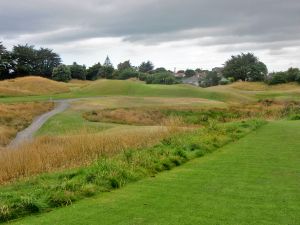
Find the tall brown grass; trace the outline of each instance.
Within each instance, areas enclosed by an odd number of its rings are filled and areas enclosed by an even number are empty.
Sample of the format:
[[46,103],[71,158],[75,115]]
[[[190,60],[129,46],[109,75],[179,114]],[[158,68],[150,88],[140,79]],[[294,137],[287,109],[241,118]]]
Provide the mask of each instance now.
[[0,146],[6,146],[16,134],[19,131],[23,129],[29,125],[35,117],[39,115],[52,109],[54,105],[51,103],[24,103],[4,104],[0,104]]
[[0,81],[0,96],[19,96],[30,95],[51,94],[69,92],[70,90],[66,83],[58,82],[44,78],[36,76],[27,76],[29,77],[25,77],[13,79],[8,80]]
[[8,149],[0,151],[0,183],[4,183],[10,181],[20,178],[42,173],[87,165],[98,159],[99,157],[108,156],[118,153],[127,149],[141,149],[157,143],[163,138],[175,131],[174,126],[170,126],[170,130],[165,127],[157,127],[150,129],[141,129],[125,131],[120,131],[116,133],[110,133],[88,134],[84,132],[78,135],[73,136],[53,137],[41,137],[36,139],[33,143],[29,143],[17,149]]

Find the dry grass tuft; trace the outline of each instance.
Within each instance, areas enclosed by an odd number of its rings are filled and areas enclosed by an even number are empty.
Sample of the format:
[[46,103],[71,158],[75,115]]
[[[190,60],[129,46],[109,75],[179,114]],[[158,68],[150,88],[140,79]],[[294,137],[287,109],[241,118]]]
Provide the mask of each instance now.
[[36,139],[33,143],[29,143],[17,149],[9,149],[0,151],[0,183],[8,182],[20,178],[46,172],[78,167],[90,164],[102,156],[109,156],[118,153],[127,149],[138,149],[145,148],[157,143],[162,139],[166,137],[176,130],[167,129],[163,127],[158,127],[155,129],[150,129],[127,131],[123,131],[112,134],[101,133],[97,134],[87,134],[84,132],[79,135],[58,137],[43,137]]
[[223,87],[227,88],[231,88],[240,90],[245,91],[291,91],[297,89],[295,90],[300,90],[300,86],[296,83],[281,84],[275,85],[268,85],[262,82],[236,82],[229,85],[223,86]]
[[31,95],[52,94],[69,92],[70,90],[67,85],[67,84],[60,82],[58,82],[44,78],[36,76],[27,76],[29,77],[25,77],[13,79],[8,80],[0,81],[0,96],[18,96]]
[[39,115],[52,109],[54,105],[51,103],[16,103],[14,104],[0,104],[0,146],[7,145],[16,134],[19,131],[27,127],[32,121],[35,117]]

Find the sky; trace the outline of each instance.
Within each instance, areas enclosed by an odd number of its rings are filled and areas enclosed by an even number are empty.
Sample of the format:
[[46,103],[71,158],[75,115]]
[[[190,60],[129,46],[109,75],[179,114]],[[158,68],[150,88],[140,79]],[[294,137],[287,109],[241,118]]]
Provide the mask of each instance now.
[[300,67],[300,0],[294,0],[173,0],[86,0],[82,1],[66,0],[0,0],[0,39],[7,48],[11,49],[13,45],[28,43],[37,47],[48,47],[60,54],[64,63],[69,64],[75,61],[89,66],[97,62],[103,63],[108,54],[115,66],[120,62],[130,59],[131,63],[137,66],[143,61],[149,60],[153,62],[156,67],[165,67],[171,70],[177,69],[196,68],[208,69],[221,66],[233,55],[243,52],[252,52],[268,66],[270,72],[284,70],[290,67]]

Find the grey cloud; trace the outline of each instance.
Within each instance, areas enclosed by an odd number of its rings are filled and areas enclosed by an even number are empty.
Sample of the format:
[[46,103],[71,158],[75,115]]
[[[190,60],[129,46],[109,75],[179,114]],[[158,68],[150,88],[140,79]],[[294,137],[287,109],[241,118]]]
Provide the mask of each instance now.
[[1,0],[0,5],[0,37],[5,39],[21,37],[27,35],[28,41],[43,44],[56,44],[100,37],[119,37],[126,41],[151,45],[165,42],[196,39],[199,45],[226,45],[256,43],[262,48],[272,48],[268,43],[278,42],[281,48],[286,47],[290,41],[296,41],[300,39],[300,2],[293,0],[254,0],[250,1],[232,0],[138,0],[87,0],[83,1],[63,0],[49,0],[45,1],[35,0]]

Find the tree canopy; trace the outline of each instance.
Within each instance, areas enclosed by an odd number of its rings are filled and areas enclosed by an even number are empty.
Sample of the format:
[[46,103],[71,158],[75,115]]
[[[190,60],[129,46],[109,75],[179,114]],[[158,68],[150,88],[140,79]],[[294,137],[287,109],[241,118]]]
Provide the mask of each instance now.
[[52,78],[53,80],[66,82],[72,79],[71,74],[70,68],[68,66],[64,65],[59,65],[59,66],[53,69]]
[[225,64],[224,68],[222,72],[223,76],[227,78],[232,77],[236,80],[251,81],[263,81],[266,76],[268,72],[266,65],[258,59],[255,55],[251,53],[247,53],[247,54],[242,53],[241,55],[233,56],[232,56],[230,60],[226,61]]
[[146,61],[148,62],[142,62],[140,66],[139,67],[139,71],[145,73],[147,73],[153,70],[154,68],[154,66],[152,62],[150,61]]
[[75,62],[70,66],[71,77],[74,79],[85,80],[86,80],[86,67],[84,65],[80,65]]

